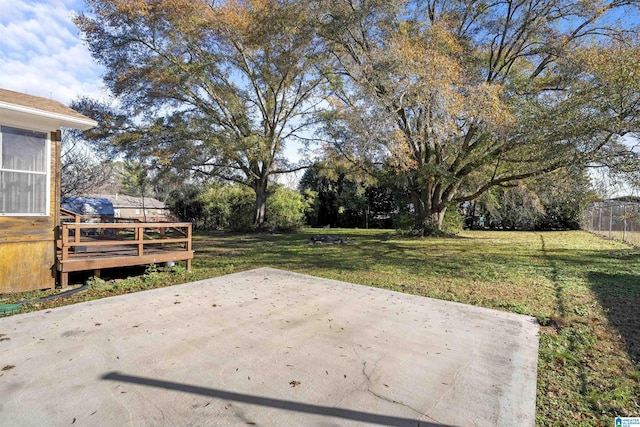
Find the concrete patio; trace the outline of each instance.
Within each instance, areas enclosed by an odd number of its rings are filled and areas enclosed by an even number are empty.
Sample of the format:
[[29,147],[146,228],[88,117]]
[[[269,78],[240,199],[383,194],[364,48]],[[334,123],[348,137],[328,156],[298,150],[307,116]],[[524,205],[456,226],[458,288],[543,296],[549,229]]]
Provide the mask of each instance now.
[[461,426],[534,425],[535,415],[538,327],[534,318],[271,269],[259,269],[197,282],[0,319],[0,424],[16,426],[69,425],[221,425],[308,426],[357,425],[420,426],[456,425]]

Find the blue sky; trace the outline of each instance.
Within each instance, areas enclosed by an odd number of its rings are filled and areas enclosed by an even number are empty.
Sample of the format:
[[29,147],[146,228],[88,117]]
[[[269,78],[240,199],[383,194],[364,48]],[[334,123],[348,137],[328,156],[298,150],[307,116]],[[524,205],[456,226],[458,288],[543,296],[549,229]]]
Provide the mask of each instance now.
[[67,104],[80,96],[103,98],[106,94],[101,78],[103,71],[92,59],[90,53],[79,37],[79,33],[72,21],[72,17],[83,9],[83,0],[18,0],[0,0],[0,70],[0,88],[12,90],[53,99]]

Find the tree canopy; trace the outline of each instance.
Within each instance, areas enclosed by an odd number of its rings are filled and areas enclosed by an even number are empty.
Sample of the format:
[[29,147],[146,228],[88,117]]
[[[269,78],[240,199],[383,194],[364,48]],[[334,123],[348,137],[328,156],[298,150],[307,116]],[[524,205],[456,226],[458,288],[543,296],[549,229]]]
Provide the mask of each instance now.
[[622,21],[624,14],[639,15],[640,0],[500,0],[494,1],[394,0],[87,0],[88,12],[76,19],[95,59],[106,67],[105,81],[126,113],[107,116],[114,124],[125,125],[126,132],[104,134],[152,158],[157,165],[200,171],[249,186],[256,192],[255,226],[265,223],[268,179],[306,165],[290,165],[282,153],[287,142],[309,139],[313,129],[330,156],[340,156],[372,176],[396,177],[411,194],[416,229],[440,228],[447,206],[475,199],[495,187],[519,186],[521,180],[544,175],[571,165],[581,167],[596,161],[638,163],[619,142],[623,136],[640,132],[639,33],[632,20]]
[[447,205],[472,200],[494,187],[514,185],[520,180],[545,174],[568,165],[582,165],[594,161],[606,146],[614,154],[621,135],[639,131],[639,46],[636,30],[613,20],[626,9],[637,14],[639,2],[618,0],[602,1],[526,0],[482,1],[430,1],[334,0],[327,3],[321,31],[334,55],[333,66],[337,76],[332,82],[331,110],[325,115],[327,142],[332,150],[375,175],[390,163],[406,181],[413,197],[417,228],[440,227]]
[[220,2],[183,0],[87,0],[88,12],[76,18],[76,22],[84,36],[95,59],[106,68],[105,82],[142,132],[129,138],[129,143],[146,145],[156,158],[175,164],[181,161],[183,166],[250,186],[256,192],[255,226],[264,223],[266,211],[267,184],[271,175],[296,170],[282,155],[285,144],[296,139],[312,119],[317,103],[317,89],[324,81],[319,62],[322,51],[308,15],[308,4],[301,1],[251,0],[229,0]]

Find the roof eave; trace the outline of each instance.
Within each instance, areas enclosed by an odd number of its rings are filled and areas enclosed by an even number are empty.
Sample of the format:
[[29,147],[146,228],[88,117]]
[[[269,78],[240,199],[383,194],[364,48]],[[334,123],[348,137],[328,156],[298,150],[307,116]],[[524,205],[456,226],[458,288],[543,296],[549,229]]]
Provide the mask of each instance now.
[[6,112],[10,116],[19,121],[27,121],[35,116],[42,120],[43,124],[46,124],[49,128],[56,129],[60,127],[64,127],[81,130],[88,130],[98,125],[97,121],[87,118],[81,118],[72,116],[38,109],[0,101],[0,111]]

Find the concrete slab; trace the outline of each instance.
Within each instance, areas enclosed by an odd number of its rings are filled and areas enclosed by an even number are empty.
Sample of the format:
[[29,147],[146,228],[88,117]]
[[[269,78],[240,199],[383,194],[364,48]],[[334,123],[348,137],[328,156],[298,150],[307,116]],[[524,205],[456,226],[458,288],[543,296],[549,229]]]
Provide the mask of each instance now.
[[458,425],[462,426],[533,425],[535,412],[538,328],[534,318],[270,269],[259,269],[208,280],[0,319],[0,424],[13,426],[72,425],[233,425],[304,426],[361,425],[415,426]]

